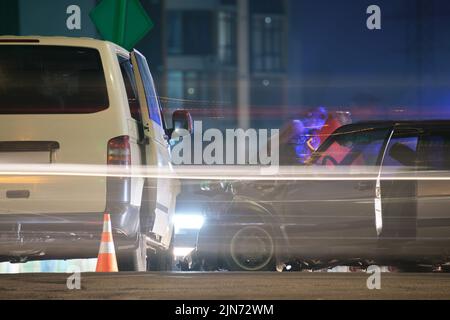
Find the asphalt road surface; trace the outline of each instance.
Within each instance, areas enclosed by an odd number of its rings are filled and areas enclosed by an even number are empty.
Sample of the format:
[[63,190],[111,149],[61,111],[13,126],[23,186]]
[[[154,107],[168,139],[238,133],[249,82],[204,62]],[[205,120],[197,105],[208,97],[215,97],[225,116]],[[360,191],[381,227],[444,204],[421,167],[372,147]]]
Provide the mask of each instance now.
[[234,300],[269,299],[427,299],[450,299],[450,274],[437,273],[431,274],[381,273],[381,290],[368,290],[366,283],[369,275],[364,273],[314,273],[302,272],[300,273],[126,273],[106,274],[86,273],[81,274],[81,290],[71,290],[67,288],[67,274],[32,274],[0,275],[0,299],[180,299],[184,300],[197,299],[230,299]]

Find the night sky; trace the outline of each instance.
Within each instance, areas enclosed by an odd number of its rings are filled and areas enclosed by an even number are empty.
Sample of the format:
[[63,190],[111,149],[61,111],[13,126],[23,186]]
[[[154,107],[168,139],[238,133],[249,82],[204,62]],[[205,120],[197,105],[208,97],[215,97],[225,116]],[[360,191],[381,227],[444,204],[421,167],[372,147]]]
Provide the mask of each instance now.
[[[292,0],[290,4],[289,63],[289,100],[291,106],[311,106],[324,105],[330,108],[348,109],[361,114],[361,118],[369,117],[390,118],[423,118],[450,117],[450,1],[442,0],[370,0],[342,0],[338,1],[322,0]],[[367,6],[377,4],[381,9],[382,30],[369,30],[366,26],[366,21],[369,16],[366,12]]]

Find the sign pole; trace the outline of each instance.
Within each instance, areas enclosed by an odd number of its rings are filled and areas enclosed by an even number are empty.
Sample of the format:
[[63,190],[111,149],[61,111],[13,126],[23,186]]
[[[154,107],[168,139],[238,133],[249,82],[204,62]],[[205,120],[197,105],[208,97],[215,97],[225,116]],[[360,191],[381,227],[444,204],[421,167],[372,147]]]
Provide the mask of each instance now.
[[125,30],[127,11],[128,5],[127,0],[118,0],[119,9],[117,13],[117,17],[118,21],[117,22],[116,43],[120,43],[120,44],[124,43],[125,34]]

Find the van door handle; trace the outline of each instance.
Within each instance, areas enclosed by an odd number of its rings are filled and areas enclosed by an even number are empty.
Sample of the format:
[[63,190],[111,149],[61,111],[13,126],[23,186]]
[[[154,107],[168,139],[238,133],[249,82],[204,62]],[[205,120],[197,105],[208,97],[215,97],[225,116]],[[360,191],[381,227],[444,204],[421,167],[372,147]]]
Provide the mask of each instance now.
[[365,181],[361,181],[359,182],[358,182],[355,188],[356,189],[360,191],[364,191],[373,189],[374,188],[374,184],[373,182]]

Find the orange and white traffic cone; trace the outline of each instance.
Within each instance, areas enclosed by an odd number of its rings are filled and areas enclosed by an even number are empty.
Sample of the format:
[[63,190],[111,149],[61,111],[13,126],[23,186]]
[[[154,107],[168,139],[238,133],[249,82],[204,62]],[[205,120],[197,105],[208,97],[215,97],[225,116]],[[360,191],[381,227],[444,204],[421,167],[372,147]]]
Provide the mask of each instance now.
[[104,216],[103,229],[98,257],[96,268],[96,272],[118,272],[117,262],[113,240],[111,223],[110,214],[105,213]]

